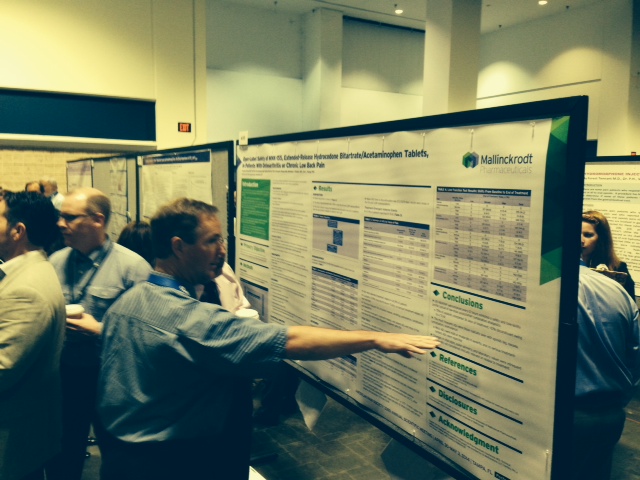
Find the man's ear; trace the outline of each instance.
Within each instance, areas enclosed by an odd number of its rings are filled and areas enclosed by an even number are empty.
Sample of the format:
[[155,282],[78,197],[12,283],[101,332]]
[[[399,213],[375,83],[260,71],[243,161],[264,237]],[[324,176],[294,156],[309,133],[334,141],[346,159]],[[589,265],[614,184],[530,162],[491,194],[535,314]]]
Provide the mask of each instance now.
[[27,231],[26,227],[23,222],[18,222],[17,224],[12,227],[11,236],[11,237],[14,242],[18,241],[23,238],[27,238]]
[[177,258],[181,257],[184,250],[184,241],[179,237],[175,236],[171,238],[171,248],[173,253]]
[[104,214],[98,212],[91,215],[95,220],[95,222],[99,223],[102,227],[106,227],[106,222]]

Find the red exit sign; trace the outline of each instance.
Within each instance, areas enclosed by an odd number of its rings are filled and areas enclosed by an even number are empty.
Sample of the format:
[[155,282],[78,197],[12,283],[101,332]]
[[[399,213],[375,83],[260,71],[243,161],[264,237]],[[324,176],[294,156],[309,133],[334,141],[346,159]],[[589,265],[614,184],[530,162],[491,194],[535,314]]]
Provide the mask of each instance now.
[[191,123],[179,122],[178,125],[178,131],[188,133],[192,131],[191,127]]

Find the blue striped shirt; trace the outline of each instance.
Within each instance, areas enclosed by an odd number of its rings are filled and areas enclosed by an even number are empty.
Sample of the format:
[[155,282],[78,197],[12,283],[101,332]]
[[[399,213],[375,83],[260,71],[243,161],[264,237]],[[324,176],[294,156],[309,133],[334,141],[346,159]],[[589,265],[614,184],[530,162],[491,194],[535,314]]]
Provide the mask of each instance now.
[[233,385],[239,376],[250,378],[266,373],[284,358],[287,336],[285,327],[236,317],[216,305],[200,302],[184,291],[144,281],[122,295],[104,316],[102,360],[98,393],[100,417],[108,431],[126,442],[141,442],[189,439],[213,435],[219,432],[231,403]]

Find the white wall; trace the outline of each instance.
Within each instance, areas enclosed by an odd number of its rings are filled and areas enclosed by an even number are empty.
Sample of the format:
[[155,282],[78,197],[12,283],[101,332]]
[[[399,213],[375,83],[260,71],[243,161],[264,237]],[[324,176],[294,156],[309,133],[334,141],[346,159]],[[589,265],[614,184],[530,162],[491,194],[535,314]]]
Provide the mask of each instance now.
[[[54,0],[0,0],[0,88],[6,88],[150,100],[156,100],[157,130],[157,147],[168,148],[206,140],[206,117],[202,108],[197,106],[198,101],[205,103],[204,95],[196,100],[195,91],[205,92],[206,74],[204,59],[205,38],[202,34],[204,22],[204,0],[174,0],[170,2],[159,0]],[[177,122],[193,122],[197,132],[183,135],[177,131]],[[202,134],[198,135],[197,126],[202,126]],[[82,140],[89,148],[92,142]]]
[[[304,126],[319,122],[326,128],[407,118],[421,115],[424,33],[349,20],[345,20],[342,31],[342,81],[329,95],[332,103],[337,103],[338,113],[334,124],[326,125],[318,119],[335,118],[320,112],[322,105],[317,105],[317,99],[327,95],[325,79],[320,75],[305,74],[305,60],[312,61],[316,65],[327,59],[303,59],[304,51],[323,52],[322,48],[311,48],[322,34],[323,22],[311,22],[308,17],[271,9],[260,9],[213,0],[207,0],[208,140],[212,142],[237,138],[238,132],[248,130],[251,137],[299,132],[310,129]],[[325,22],[333,27],[333,16]],[[323,33],[331,36],[333,31]]]
[[77,1],[69,0],[46,1],[38,0],[0,0],[0,86],[10,88],[145,99],[155,99],[153,67],[152,4],[150,0],[132,2],[128,0],[111,0],[107,2],[96,0]]
[[209,69],[207,80],[208,93],[207,97],[208,113],[208,142],[214,142],[237,139],[239,131],[249,131],[249,137],[258,137],[299,131],[302,123],[302,81],[295,79],[266,75]]
[[588,139],[598,139],[598,155],[628,155],[638,141],[628,128],[631,50],[631,25],[632,0],[604,0],[583,8],[570,9],[562,14],[507,28],[483,35],[481,46],[481,65],[479,73],[477,108],[482,108],[578,95],[589,95]]
[[342,95],[341,126],[360,125],[422,116],[422,96],[377,91],[360,89],[342,88]]
[[239,131],[248,131],[250,137],[254,137],[299,131],[302,119],[302,20],[299,15],[278,13],[273,11],[252,8],[209,0],[207,4],[207,69],[208,141],[213,142],[238,138]]
[[415,31],[345,19],[343,43],[343,73],[342,86],[346,88],[369,90],[422,96],[423,72],[424,32]]
[[378,25],[346,19],[344,26],[343,49],[343,65],[340,126],[357,125],[422,116],[422,101],[424,50],[424,33],[410,30]]
[[[322,77],[309,75],[304,65],[320,60],[305,58],[303,52],[323,34],[321,22],[310,23],[306,17],[279,11],[277,6],[264,10],[217,0],[207,0],[207,100],[209,119],[208,142],[237,138],[238,132],[248,130],[251,137],[303,131],[313,117],[324,118],[317,98],[329,98],[332,104],[339,101],[339,116],[328,115],[336,123],[321,128],[337,127],[421,116],[424,52],[424,33],[344,19],[342,34],[342,86],[329,88],[329,97]],[[569,9],[561,14],[482,35],[480,68],[478,78],[477,107],[482,108],[586,94],[590,99],[588,138],[598,140],[600,155],[627,155],[631,149],[640,151],[640,135],[635,135],[632,99],[638,97],[632,88],[631,57],[637,53],[631,46],[633,0],[604,0],[586,7]]]

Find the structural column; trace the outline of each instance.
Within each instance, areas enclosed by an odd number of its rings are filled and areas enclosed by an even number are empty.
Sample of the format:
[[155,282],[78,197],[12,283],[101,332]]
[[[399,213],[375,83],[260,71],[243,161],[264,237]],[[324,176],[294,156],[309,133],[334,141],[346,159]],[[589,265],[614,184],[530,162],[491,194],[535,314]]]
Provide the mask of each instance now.
[[342,61],[343,19],[341,12],[325,9],[316,9],[305,18],[305,33],[303,55],[303,85],[302,114],[304,130],[313,130],[340,127],[341,109]]
[[427,19],[425,31],[423,101],[423,115],[433,115],[465,110],[476,109],[477,86],[480,48],[480,23],[482,2],[475,0],[427,0]]
[[[157,148],[161,149],[206,143],[207,135],[206,68],[206,7],[205,0],[182,0],[170,2],[159,0],[152,0],[152,8],[154,68],[155,83]],[[189,133],[178,132],[178,122],[192,123],[193,131]]]

